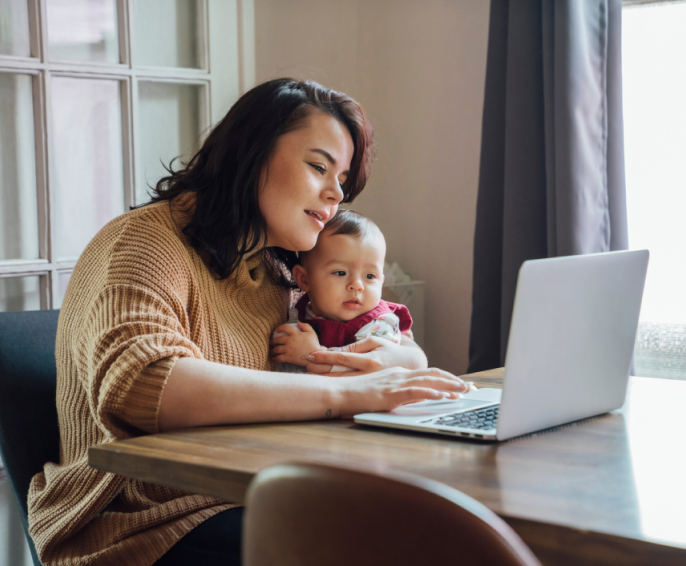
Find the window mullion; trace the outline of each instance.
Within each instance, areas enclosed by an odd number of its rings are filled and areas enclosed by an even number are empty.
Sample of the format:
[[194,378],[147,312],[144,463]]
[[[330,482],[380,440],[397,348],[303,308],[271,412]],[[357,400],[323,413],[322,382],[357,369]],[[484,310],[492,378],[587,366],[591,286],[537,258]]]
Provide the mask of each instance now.
[[0,56],[0,68],[9,72],[36,72],[45,69],[45,64],[41,62],[37,59],[6,56]]
[[126,43],[125,47],[127,56],[126,62],[131,69],[135,69],[136,59],[136,53],[134,49],[135,33],[135,8],[134,4],[135,0],[119,0],[123,7],[122,11],[125,16],[125,23],[121,26],[122,30],[124,27],[126,31],[124,39]]
[[47,58],[44,51],[47,44],[44,40],[43,20],[41,4],[40,0],[28,0],[29,32],[30,52],[32,57],[44,63]]
[[129,39],[130,37],[129,18],[131,10],[130,9],[130,2],[127,0],[117,0],[117,17],[118,29],[119,51],[120,63],[125,65],[130,68],[130,57],[131,51]]
[[51,266],[46,260],[13,260],[0,263],[0,277],[9,276],[14,276],[29,275],[38,273],[41,274],[49,270]]
[[[55,173],[53,143],[53,128],[51,102],[51,87],[52,73],[47,69],[43,74],[43,92],[41,103],[43,114],[41,122],[43,131],[42,136],[44,171],[44,179],[43,186],[44,196],[43,201],[45,210],[44,217],[47,221],[43,224],[46,235],[46,256],[50,264],[54,264],[56,251],[56,203],[54,177]],[[57,294],[57,277],[51,276],[48,288],[49,296],[47,303],[49,309],[53,308],[53,299]]]
[[36,173],[36,189],[37,193],[39,238],[39,258],[52,262],[50,228],[50,207],[49,180],[47,99],[46,86],[46,71],[43,71],[33,77],[34,132]]
[[39,44],[39,56],[42,63],[47,63],[49,59],[48,25],[47,12],[47,0],[30,0],[31,3],[36,5],[35,13],[37,17],[36,25],[37,23],[36,31],[40,32],[37,37]]
[[[35,41],[32,39],[32,53],[39,57],[42,64],[42,69],[37,79],[38,84],[34,91],[39,94],[34,98],[35,112],[36,164],[37,168],[36,174],[38,194],[40,257],[48,260],[49,266],[48,273],[41,279],[40,298],[41,309],[52,309],[56,288],[53,263],[54,259],[54,198],[51,188],[51,152],[49,140],[51,140],[50,107],[50,73],[48,63],[49,58],[47,14],[47,2],[43,0],[28,0],[35,28]],[[35,42],[37,52],[33,51]]]
[[129,119],[129,134],[128,138],[131,143],[128,154],[131,160],[130,175],[132,176],[131,183],[130,194],[131,202],[137,205],[143,204],[137,201],[138,187],[138,181],[137,170],[140,166],[140,154],[139,110],[138,77],[134,69],[131,79],[129,91],[130,95],[128,111],[130,112]]
[[122,137],[123,169],[125,206],[125,210],[129,210],[131,206],[135,204],[135,188],[134,127],[135,122],[133,109],[135,97],[134,83],[136,82],[134,76],[121,82],[122,126]]
[[209,47],[209,30],[208,9],[207,0],[198,0],[197,9],[197,28],[196,30],[198,46],[198,63],[199,69],[209,71],[208,59]]
[[127,209],[131,205],[140,204],[136,201],[137,187],[137,181],[136,170],[138,166],[138,145],[139,141],[138,128],[138,79],[136,67],[136,53],[134,48],[135,34],[135,0],[120,0],[125,6],[124,12],[126,20],[122,28],[126,28],[125,42],[126,41],[127,62],[131,72],[130,78],[127,85],[127,92],[125,97],[122,116],[125,123],[123,139],[126,146],[124,150],[125,178],[126,187],[125,196]]
[[127,66],[119,64],[116,65],[112,64],[81,62],[55,61],[46,66],[53,72],[76,75],[88,78],[96,78],[100,77],[109,78],[116,78],[130,75],[130,71]]
[[56,274],[53,267],[48,273],[39,278],[39,286],[40,308],[42,310],[49,310],[53,308],[53,298],[55,296],[53,280],[54,282],[56,279]]

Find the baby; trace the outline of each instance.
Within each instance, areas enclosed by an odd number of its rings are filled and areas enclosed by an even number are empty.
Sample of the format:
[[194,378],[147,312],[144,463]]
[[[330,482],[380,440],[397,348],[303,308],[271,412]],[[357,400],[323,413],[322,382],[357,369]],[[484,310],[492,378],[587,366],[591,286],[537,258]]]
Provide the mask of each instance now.
[[293,276],[300,289],[306,293],[299,301],[291,314],[289,323],[276,329],[272,342],[274,359],[277,363],[277,371],[306,371],[314,373],[327,373],[333,371],[350,371],[351,368],[311,363],[307,358],[312,352],[344,346],[371,336],[384,338],[400,344],[402,334],[412,337],[411,330],[412,320],[407,307],[381,300],[386,245],[384,237],[377,225],[362,214],[349,210],[339,210],[321,232],[314,249],[300,254],[300,264],[293,267]]

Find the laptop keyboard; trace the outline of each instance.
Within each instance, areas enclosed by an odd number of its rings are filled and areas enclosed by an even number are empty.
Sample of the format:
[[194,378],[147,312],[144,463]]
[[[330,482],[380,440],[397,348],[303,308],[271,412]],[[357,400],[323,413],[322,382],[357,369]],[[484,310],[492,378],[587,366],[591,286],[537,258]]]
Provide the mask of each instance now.
[[423,421],[436,425],[488,430],[496,428],[499,406],[489,407],[472,411],[457,413],[443,416],[437,419],[429,421]]

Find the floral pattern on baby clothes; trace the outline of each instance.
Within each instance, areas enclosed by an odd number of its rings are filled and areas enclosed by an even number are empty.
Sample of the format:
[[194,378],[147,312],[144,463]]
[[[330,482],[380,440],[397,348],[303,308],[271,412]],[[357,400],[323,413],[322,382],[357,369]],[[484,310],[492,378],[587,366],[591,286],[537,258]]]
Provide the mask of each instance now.
[[376,319],[362,327],[355,335],[355,341],[361,341],[371,336],[386,339],[400,345],[402,333],[400,331],[400,319],[394,314],[389,312],[381,315]]

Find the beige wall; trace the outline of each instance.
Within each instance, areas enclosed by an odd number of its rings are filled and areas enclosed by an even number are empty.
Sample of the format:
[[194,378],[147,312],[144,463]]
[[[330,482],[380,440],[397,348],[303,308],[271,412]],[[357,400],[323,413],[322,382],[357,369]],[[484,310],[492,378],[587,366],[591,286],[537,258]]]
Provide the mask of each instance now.
[[466,370],[471,309],[472,251],[478,178],[489,3],[483,0],[262,0],[255,0],[256,79],[260,81],[280,76],[315,79],[330,87],[346,91],[363,105],[374,123],[378,145],[377,158],[369,185],[352,206],[370,216],[379,224],[388,239],[388,258],[397,262],[416,279],[426,280],[426,350],[431,364],[460,374]]

